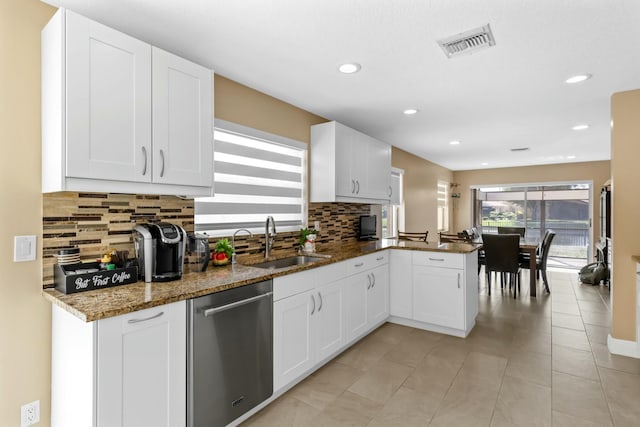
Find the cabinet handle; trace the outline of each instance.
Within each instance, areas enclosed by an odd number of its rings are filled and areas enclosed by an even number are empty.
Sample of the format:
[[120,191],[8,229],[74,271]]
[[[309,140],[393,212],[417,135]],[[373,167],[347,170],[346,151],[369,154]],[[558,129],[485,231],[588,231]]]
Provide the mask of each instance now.
[[352,178],[352,194],[355,193],[355,182]]
[[315,299],[313,295],[311,295],[311,297],[313,305],[311,313],[312,316],[315,312],[316,307],[315,300]]
[[457,279],[458,289],[460,289],[460,273],[457,274]]
[[165,168],[165,160],[164,153],[162,149],[160,149],[160,153],[162,164],[161,166],[160,177],[163,177]]
[[322,308],[323,304],[323,300],[320,292],[318,292],[319,302],[318,312],[320,312]]
[[364,265],[364,262],[362,262],[355,264],[354,267],[360,267]]
[[375,274],[373,273],[371,273],[371,274],[373,281],[371,288],[373,288],[375,286],[376,282]]
[[360,188],[359,184],[359,180],[356,180],[356,194],[359,194],[359,190]]
[[208,317],[215,314],[231,309],[248,304],[263,298],[267,298],[272,296],[272,292],[267,292],[267,293],[259,295],[242,300],[227,304],[222,306],[204,309],[203,308],[204,317]]
[[371,287],[371,285],[372,283],[370,274],[367,274],[368,283],[367,288],[368,291]]
[[391,186],[389,186],[389,197],[391,197],[393,193],[393,190]]
[[378,261],[380,261],[384,259],[384,256],[382,256],[375,259]]
[[445,261],[445,259],[441,259],[433,258],[429,257],[428,259],[431,261],[436,261],[441,262]]
[[127,323],[130,324],[134,324],[147,321],[158,318],[162,316],[163,316],[164,312],[161,312],[147,318],[137,319],[129,319]]
[[147,156],[147,152],[146,147],[142,146],[142,151],[144,158],[144,164],[142,174],[143,176],[146,175],[147,167],[147,160],[148,162]]

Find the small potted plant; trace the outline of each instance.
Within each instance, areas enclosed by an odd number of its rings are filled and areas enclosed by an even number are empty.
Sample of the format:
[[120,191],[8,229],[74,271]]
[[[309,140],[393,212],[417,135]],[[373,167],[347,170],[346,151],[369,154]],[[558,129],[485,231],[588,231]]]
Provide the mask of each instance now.
[[218,241],[215,246],[214,250],[211,255],[212,263],[219,266],[229,264],[234,251],[227,238],[225,238]]
[[315,246],[316,232],[314,229],[304,228],[300,230],[300,237],[299,242],[301,251],[305,253],[315,253]]

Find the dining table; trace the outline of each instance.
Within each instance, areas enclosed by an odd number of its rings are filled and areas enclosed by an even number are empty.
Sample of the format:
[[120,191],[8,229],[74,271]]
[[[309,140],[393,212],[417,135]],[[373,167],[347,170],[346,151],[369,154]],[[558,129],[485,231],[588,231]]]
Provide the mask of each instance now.
[[530,297],[536,297],[537,285],[536,271],[537,263],[537,256],[536,252],[538,247],[538,243],[526,238],[521,238],[520,243],[520,253],[529,255],[530,287]]

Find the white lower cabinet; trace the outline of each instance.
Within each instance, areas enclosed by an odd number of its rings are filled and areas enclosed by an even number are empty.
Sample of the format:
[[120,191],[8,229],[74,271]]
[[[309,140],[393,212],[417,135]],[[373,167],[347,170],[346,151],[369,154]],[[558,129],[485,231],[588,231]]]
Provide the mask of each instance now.
[[464,329],[464,302],[462,284],[461,285],[463,270],[432,267],[417,265],[413,267],[413,319],[419,321],[456,329]]
[[153,426],[176,427],[186,426],[186,304],[184,301],[87,323],[53,305],[52,326],[52,426],[69,427]]
[[413,309],[412,256],[412,251],[404,250],[390,250],[390,256],[389,273],[391,284],[389,287],[389,295],[390,315],[409,319],[413,319]]
[[289,275],[274,278],[274,392],[278,391],[320,365],[379,324],[385,321],[389,314],[388,303],[388,252],[377,253]]
[[[274,302],[273,319],[274,324],[273,337],[274,343],[273,347],[274,355],[274,390],[277,390],[310,369],[315,363],[313,351],[312,334],[312,299],[313,289],[305,292],[279,300]],[[277,282],[277,278],[274,282],[274,288]]]
[[346,308],[347,339],[350,340],[362,335],[366,330],[368,325],[367,318],[367,302],[369,282],[370,280],[369,276],[363,272],[352,276],[345,280],[346,293],[347,297]]
[[320,361],[340,350],[345,342],[344,309],[344,287],[342,282],[338,281],[318,287],[316,293],[318,299],[318,303],[315,320],[313,324],[316,347],[316,359]]
[[369,274],[371,278],[371,284],[368,290],[367,299],[367,323],[369,327],[385,320],[389,315],[389,273],[388,264],[374,268]]
[[399,251],[392,251],[392,275],[394,282],[390,290],[391,308],[391,316],[390,321],[411,326],[462,337],[467,336],[475,324],[478,308],[477,253],[463,253],[408,251],[404,254]]

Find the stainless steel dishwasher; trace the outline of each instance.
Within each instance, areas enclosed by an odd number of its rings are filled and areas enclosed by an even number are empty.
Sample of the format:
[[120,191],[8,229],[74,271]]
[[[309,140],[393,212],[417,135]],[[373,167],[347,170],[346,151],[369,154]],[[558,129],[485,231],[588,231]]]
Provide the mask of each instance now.
[[187,361],[188,377],[187,400],[188,407],[187,422],[188,427],[209,427],[224,426],[271,396],[273,392],[273,308],[272,281],[270,280],[196,298],[188,301],[188,357]]

